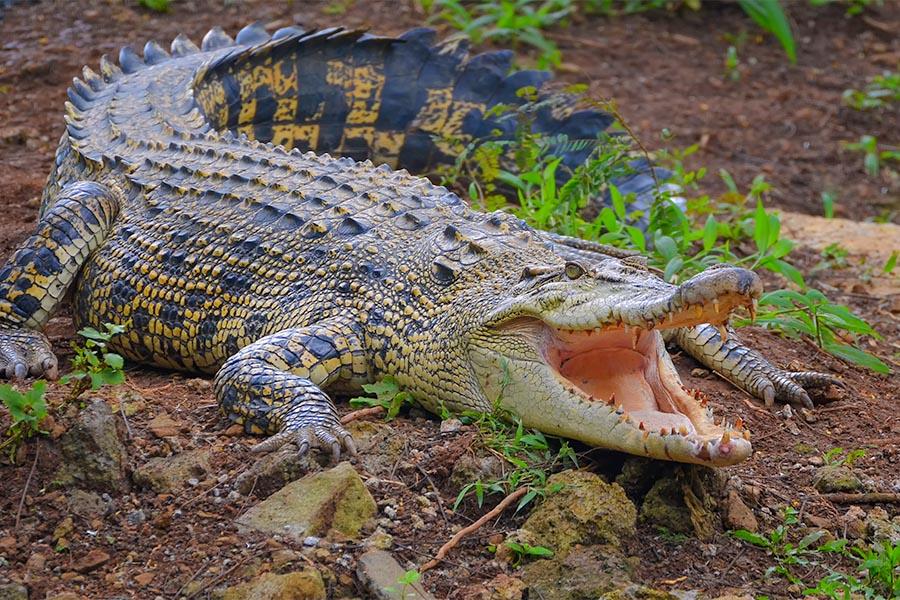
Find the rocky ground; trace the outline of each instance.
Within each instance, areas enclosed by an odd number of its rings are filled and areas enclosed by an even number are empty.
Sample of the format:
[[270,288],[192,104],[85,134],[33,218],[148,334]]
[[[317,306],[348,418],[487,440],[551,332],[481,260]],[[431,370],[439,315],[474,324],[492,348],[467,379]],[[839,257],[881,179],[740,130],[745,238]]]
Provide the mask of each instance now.
[[[261,457],[248,451],[254,442],[221,418],[208,380],[129,366],[125,384],[89,393],[78,403],[64,403],[65,388],[51,384],[47,396],[54,408],[47,435],[31,442],[11,461],[0,461],[0,598],[316,598],[373,597],[372,586],[394,587],[389,597],[511,598],[666,597],[669,592],[695,590],[695,597],[800,597],[803,587],[763,575],[773,561],[765,552],[736,541],[726,529],[773,530],[787,506],[798,510],[797,538],[812,528],[857,541],[897,536],[900,484],[897,354],[900,350],[900,282],[881,268],[899,247],[897,171],[887,164],[876,178],[865,173],[861,156],[840,145],[873,134],[885,149],[900,143],[896,110],[861,113],[841,105],[841,92],[900,62],[900,9],[891,2],[851,19],[840,6],[790,4],[800,63],[790,66],[773,39],[762,35],[736,6],[707,2],[700,13],[656,13],[612,19],[583,16],[549,34],[563,50],[562,78],[590,84],[593,94],[615,97],[623,115],[650,149],[700,147],[686,162],[688,168],[709,167],[701,189],[717,196],[727,190],[714,174],[726,168],[743,191],[758,173],[774,186],[767,203],[783,210],[784,229],[800,246],[790,257],[814,285],[867,320],[884,336],[862,342],[895,370],[883,377],[823,354],[810,344],[749,327],[743,337],[781,366],[835,373],[849,384],[840,397],[812,412],[760,406],[682,356],[675,361],[688,385],[706,390],[720,415],[743,419],[753,433],[756,453],[746,464],[714,472],[634,459],[578,446],[580,471],[556,475],[563,491],[516,514],[511,508],[468,537],[417,584],[399,584],[400,573],[424,565],[455,532],[482,516],[501,496],[452,508],[459,489],[479,476],[492,477],[510,467],[487,449],[472,425],[444,424],[413,409],[388,424],[373,416],[349,424],[362,453],[352,466],[280,453]],[[123,2],[15,3],[0,23],[0,260],[34,228],[39,197],[61,128],[66,87],[84,64],[96,65],[100,54],[185,32],[197,41],[215,23],[232,32],[256,18],[274,28],[286,25],[366,27],[389,35],[422,23],[426,17],[412,2],[270,3],[249,1],[173,3],[171,13],[159,14]],[[47,330],[62,358],[71,357],[72,322],[64,311]],[[555,557],[516,560],[503,541],[551,547]],[[866,451],[850,468],[822,455],[835,448]],[[824,266],[821,250],[837,241],[849,251],[844,261]],[[820,219],[822,192],[834,193],[839,220]],[[722,66],[729,44],[739,49],[736,80]],[[812,585],[826,572],[798,566],[794,574]]]

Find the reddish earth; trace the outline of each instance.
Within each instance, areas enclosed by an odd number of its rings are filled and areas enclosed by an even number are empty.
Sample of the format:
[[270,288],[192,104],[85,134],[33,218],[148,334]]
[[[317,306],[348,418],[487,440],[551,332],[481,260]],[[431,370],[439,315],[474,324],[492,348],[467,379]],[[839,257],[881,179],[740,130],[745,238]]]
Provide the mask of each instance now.
[[[859,113],[841,104],[841,93],[900,63],[900,6],[889,2],[861,17],[845,17],[840,6],[814,8],[791,3],[800,64],[791,66],[771,37],[762,36],[736,5],[705,3],[702,13],[657,13],[613,19],[579,16],[568,27],[549,33],[563,51],[565,81],[590,83],[592,93],[615,98],[625,118],[650,149],[662,148],[660,131],[669,129],[671,149],[700,144],[687,166],[709,168],[701,189],[715,196],[726,190],[714,173],[726,168],[743,191],[759,173],[772,185],[768,206],[814,215],[821,214],[821,193],[834,193],[839,217],[900,221],[897,171],[886,167],[877,179],[864,173],[861,155],[842,149],[841,143],[874,134],[884,149],[900,144],[897,110]],[[71,591],[77,597],[205,597],[210,589],[248,579],[253,572],[278,569],[278,552],[287,543],[235,532],[233,518],[262,497],[260,489],[237,500],[218,497],[219,481],[237,477],[252,459],[247,450],[254,440],[227,432],[207,383],[157,371],[131,367],[123,390],[140,394],[145,401],[130,419],[129,468],[176,450],[215,447],[209,478],[174,495],[136,489],[113,498],[114,511],[102,517],[72,514],[66,490],[53,485],[58,450],[52,438],[30,442],[14,464],[0,463],[0,554],[7,562],[0,577],[27,582],[33,599]],[[822,246],[846,239],[818,221],[799,221],[790,234],[802,246],[791,256],[814,284],[870,322],[885,339],[863,341],[864,346],[891,365],[894,373],[883,377],[825,355],[810,345],[751,328],[743,336],[780,366],[836,373],[849,385],[842,398],[805,417],[759,406],[721,380],[691,376],[695,363],[682,357],[677,362],[688,384],[706,390],[722,416],[741,417],[753,432],[757,453],[749,462],[726,471],[759,492],[754,510],[768,529],[783,506],[793,504],[808,518],[842,535],[847,504],[830,502],[811,487],[812,458],[834,447],[867,451],[854,467],[872,491],[900,492],[900,379],[896,373],[900,348],[900,285],[895,274],[880,273],[887,255],[900,247],[894,228],[883,239],[855,236],[847,266],[816,270]],[[287,25],[365,27],[386,35],[422,24],[426,18],[413,2],[275,3],[247,0],[240,2],[174,2],[171,14],[156,14],[124,2],[21,3],[5,10],[0,28],[0,259],[7,257],[35,226],[40,193],[61,131],[65,89],[84,64],[96,65],[102,53],[115,54],[124,43],[140,48],[147,39],[169,40],[182,31],[197,41],[212,24],[232,31],[257,18],[272,28]],[[405,416],[394,424],[411,445],[391,478],[371,487],[378,503],[401,507],[392,532],[399,557],[420,565],[461,526],[478,516],[477,508],[450,514],[454,496],[444,483],[453,461],[472,446],[472,432],[440,437],[436,420]],[[652,586],[687,576],[678,586],[715,594],[731,588],[777,597],[787,597],[783,580],[762,581],[767,557],[732,540],[720,530],[711,544],[673,540],[644,525],[632,550],[642,558],[641,577]],[[465,598],[463,586],[491,579],[504,569],[483,552],[489,534],[516,529],[521,518],[506,516],[463,543],[441,573],[425,575],[425,584],[439,597]],[[319,552],[315,560],[334,569],[333,594],[353,595],[356,583],[340,552]],[[408,517],[415,512],[415,498],[436,486],[443,511],[417,529]],[[602,472],[615,471],[617,456],[584,449],[581,466]],[[183,425],[174,436],[158,438],[147,425],[158,414],[167,414]],[[64,357],[74,333],[64,314],[48,332]],[[725,74],[726,36],[736,36],[740,64],[736,81]],[[59,433],[71,423],[76,407],[54,414]],[[65,536],[69,551],[56,551],[58,527],[73,519]],[[118,405],[117,391],[102,389],[100,395]],[[898,515],[900,503],[883,504],[890,517]],[[52,387],[49,398],[58,403],[64,393]],[[146,519],[127,518],[138,510]]]

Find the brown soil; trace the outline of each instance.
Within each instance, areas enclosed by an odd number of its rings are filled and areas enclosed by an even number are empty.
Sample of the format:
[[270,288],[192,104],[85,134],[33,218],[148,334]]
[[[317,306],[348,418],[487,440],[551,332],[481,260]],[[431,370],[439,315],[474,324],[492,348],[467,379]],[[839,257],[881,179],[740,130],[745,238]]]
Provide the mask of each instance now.
[[[666,127],[674,136],[671,147],[701,146],[686,164],[710,169],[702,188],[714,195],[726,190],[713,174],[727,168],[743,191],[760,172],[773,185],[769,205],[808,214],[821,214],[821,192],[835,193],[838,215],[858,220],[881,216],[897,221],[900,204],[896,172],[885,169],[879,179],[864,174],[861,156],[841,149],[841,142],[873,134],[885,148],[900,143],[896,111],[859,113],[841,105],[841,92],[900,62],[900,5],[888,3],[863,17],[847,18],[839,5],[815,9],[791,3],[800,65],[790,66],[773,39],[762,35],[736,5],[705,3],[701,13],[660,13],[613,19],[584,17],[550,34],[564,51],[564,80],[590,83],[593,94],[615,97],[622,113],[650,149],[661,148],[660,133]],[[0,568],[0,577],[28,582],[33,599],[71,591],[75,597],[204,597],[210,588],[246,580],[254,572],[272,569],[277,550],[288,543],[236,532],[233,517],[260,498],[258,494],[236,500],[219,497],[217,477],[234,478],[253,458],[247,450],[254,440],[228,433],[207,384],[166,373],[134,367],[124,388],[142,394],[148,406],[131,417],[130,468],[174,448],[215,447],[212,477],[173,496],[138,489],[113,499],[114,511],[102,519],[70,514],[65,493],[53,485],[56,443],[46,438],[26,446],[17,465],[0,464],[0,553],[10,564]],[[166,42],[182,31],[197,41],[212,24],[232,32],[255,18],[272,27],[288,25],[365,27],[382,34],[396,34],[425,20],[411,1],[387,2],[270,3],[259,0],[224,2],[174,2],[170,14],[156,14],[121,1],[15,4],[0,21],[0,259],[6,258],[34,227],[40,194],[62,127],[66,86],[85,64],[96,65],[102,53],[114,55],[123,44],[141,47],[148,38]],[[756,512],[771,529],[782,506],[791,503],[841,536],[846,505],[828,502],[811,487],[811,457],[835,447],[867,450],[854,467],[872,491],[900,492],[900,419],[897,415],[900,381],[896,373],[881,377],[828,356],[809,345],[751,327],[743,337],[781,366],[837,373],[849,384],[843,398],[804,418],[760,406],[718,379],[692,376],[693,362],[681,357],[677,362],[688,385],[706,389],[719,413],[742,418],[753,432],[757,453],[750,461],[727,472],[760,492]],[[450,514],[453,496],[444,483],[452,461],[471,446],[471,432],[441,437],[435,420],[404,416],[395,425],[411,446],[391,478],[371,487],[377,501],[399,509],[392,531],[396,552],[404,559],[420,565],[458,528],[478,516],[477,508]],[[847,266],[816,271],[809,279],[835,301],[848,304],[882,333],[883,341],[866,340],[866,347],[894,366],[900,347],[900,283],[880,272],[887,255],[900,248],[897,230],[879,229],[852,236],[829,229],[828,222],[787,219],[800,246],[794,262],[808,274],[820,263],[822,246],[854,237]],[[763,581],[766,556],[719,533],[712,544],[668,539],[645,525],[633,550],[643,559],[640,574],[648,584],[663,586],[666,580],[715,594],[731,587],[781,598],[787,596],[782,580]],[[439,597],[460,598],[504,569],[483,551],[489,533],[514,530],[521,521],[508,515],[486,531],[467,539],[442,569],[425,576],[425,584]],[[352,545],[313,555],[334,570],[333,593],[353,593]],[[416,496],[435,489],[444,511],[415,528]],[[174,438],[157,438],[146,425],[157,414],[169,414],[186,425]],[[740,36],[738,78],[732,81],[725,73],[726,35]],[[54,321],[49,334],[63,356],[74,333],[66,316]],[[614,454],[586,451],[581,464],[602,471],[621,461]],[[56,552],[54,531],[67,516],[74,518],[66,551]],[[75,409],[55,415],[61,432],[70,423]],[[125,517],[137,510],[147,517],[143,523]],[[93,551],[94,571],[80,562]],[[117,404],[116,392],[102,389],[100,394]],[[895,517],[900,504],[883,505]],[[53,388],[49,396],[57,402],[63,393]],[[328,12],[349,3],[343,15]]]

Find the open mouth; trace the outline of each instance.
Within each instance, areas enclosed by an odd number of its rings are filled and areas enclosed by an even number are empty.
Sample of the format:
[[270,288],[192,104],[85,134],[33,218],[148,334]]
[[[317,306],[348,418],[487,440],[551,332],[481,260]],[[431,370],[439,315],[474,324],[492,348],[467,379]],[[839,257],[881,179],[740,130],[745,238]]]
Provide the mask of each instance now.
[[579,332],[555,331],[546,350],[547,362],[567,387],[574,387],[577,393],[591,401],[605,402],[618,408],[630,417],[639,428],[652,432],[677,433],[682,435],[699,434],[697,427],[703,423],[694,424],[689,416],[698,402],[692,395],[685,391],[665,352],[663,340],[659,331],[630,328],[627,332],[624,328],[597,332]]

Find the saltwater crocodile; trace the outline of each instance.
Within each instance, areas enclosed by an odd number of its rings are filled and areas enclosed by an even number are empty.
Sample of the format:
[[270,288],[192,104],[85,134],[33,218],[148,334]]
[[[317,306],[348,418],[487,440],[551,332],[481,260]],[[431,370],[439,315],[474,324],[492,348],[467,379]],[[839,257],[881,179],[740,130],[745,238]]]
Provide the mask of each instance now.
[[[497,103],[522,104],[521,88],[541,86],[547,75],[529,70],[508,75],[511,54],[498,51],[469,58],[464,43],[433,45],[432,32],[419,29],[393,39],[337,29],[309,32],[288,28],[271,37],[259,26],[249,26],[233,40],[217,27],[209,32],[199,48],[180,35],[168,51],[148,42],[142,56],[123,48],[117,66],[104,56],[98,74],[87,67],[68,92],[66,127],[46,189],[38,228],[0,271],[0,372],[9,377],[56,375],[57,362],[40,330],[71,286],[75,325],[130,324],[109,345],[131,361],[215,375],[215,392],[224,412],[252,433],[271,433],[262,450],[295,441],[303,453],[312,445],[356,452],[326,391],[342,394],[390,374],[428,410],[491,410],[497,405],[520,417],[525,426],[638,455],[713,465],[733,464],[749,456],[751,448],[741,424],[713,423],[701,394],[684,390],[665,349],[663,331],[700,360],[760,398],[809,402],[803,386],[831,380],[825,375],[783,372],[720,332],[733,308],[754,305],[762,286],[753,272],[727,267],[712,269],[674,287],[648,271],[642,261],[603,246],[537,231],[507,213],[476,213],[446,189],[394,166],[422,170],[449,158],[448,137],[465,142],[510,130],[486,112]],[[535,110],[535,130],[591,138],[611,123],[608,114],[578,108],[563,94],[544,94]],[[625,191],[645,192],[635,180],[620,182]]]

